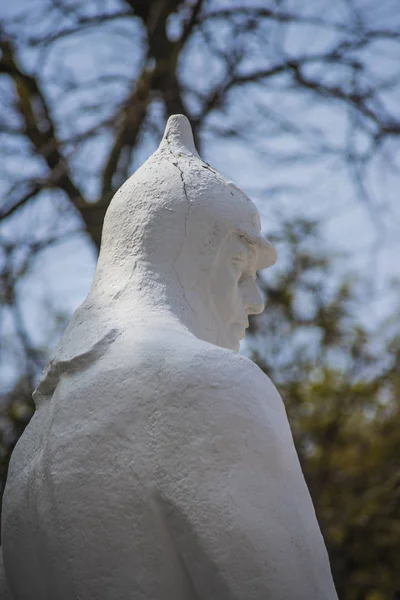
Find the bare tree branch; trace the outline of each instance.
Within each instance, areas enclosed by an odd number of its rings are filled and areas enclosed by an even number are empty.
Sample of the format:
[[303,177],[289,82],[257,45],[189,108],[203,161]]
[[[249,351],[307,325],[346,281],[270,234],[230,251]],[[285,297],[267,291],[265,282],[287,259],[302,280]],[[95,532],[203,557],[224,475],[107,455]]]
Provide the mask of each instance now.
[[288,65],[293,72],[295,80],[301,86],[326,97],[330,97],[338,99],[352,105],[358,111],[373,122],[378,128],[382,135],[386,134],[395,135],[400,134],[400,123],[386,122],[377,114],[367,106],[366,101],[369,95],[368,92],[363,94],[351,91],[347,92],[338,86],[331,86],[313,79],[306,77],[302,71],[300,62],[291,60]]
[[58,32],[41,36],[28,37],[24,42],[31,47],[46,46],[60,39],[79,33],[79,34],[92,27],[130,17],[135,16],[131,9],[111,13],[101,14],[88,17],[83,16],[76,20],[75,24]]
[[184,27],[182,35],[179,41],[179,45],[182,50],[183,47],[192,33],[195,27],[201,20],[200,16],[202,9],[204,5],[204,0],[197,0],[194,6],[190,17]]
[[43,157],[52,173],[54,182],[64,189],[72,201],[76,203],[81,194],[68,173],[66,162],[59,148],[54,125],[48,105],[36,79],[22,70],[17,63],[14,49],[9,41],[1,40],[0,45],[2,56],[0,64],[4,72],[8,73],[14,82],[18,99],[18,105],[20,113],[24,121],[26,134],[32,143],[38,155]]
[[23,206],[32,198],[42,189],[40,186],[35,186],[29,190],[26,194],[11,206],[0,213],[0,220],[4,220],[12,215]]
[[136,143],[140,128],[144,120],[148,106],[151,82],[153,75],[153,71],[145,66],[136,84],[134,91],[128,99],[125,106],[117,118],[117,122],[120,121],[111,151],[103,171],[102,182],[102,198],[110,198],[114,189],[120,185],[126,177],[126,172],[121,173],[118,181],[114,181],[114,176],[116,175],[118,164],[124,152],[130,152]]
[[[0,43],[2,54],[0,65],[1,72],[9,74],[14,83],[18,100],[18,108],[24,123],[26,134],[36,151],[45,161],[50,171],[48,180],[51,185],[56,186],[63,190],[83,217],[87,230],[97,247],[100,246],[102,223],[99,223],[99,211],[104,219],[106,206],[96,207],[95,212],[90,204],[86,203],[81,192],[72,179],[68,167],[67,162],[61,151],[49,107],[36,79],[22,70],[17,62],[14,49],[11,42],[3,39]],[[21,199],[21,206],[30,199]]]
[[247,7],[239,6],[234,8],[218,9],[205,12],[200,19],[200,22],[219,20],[224,20],[241,16],[253,19],[266,19],[282,23],[300,23],[320,26],[329,29],[335,29],[344,32],[351,31],[351,28],[341,22],[330,21],[322,18],[309,16],[305,17],[298,13],[285,12],[271,9],[256,7]]
[[[204,0],[198,0],[194,6],[190,18],[184,28],[181,38],[176,42],[170,41],[167,36],[166,27],[167,18],[181,5],[181,0],[174,0],[169,2],[154,2],[146,14],[146,24],[148,35],[148,55],[143,69],[136,82],[134,90],[128,99],[125,106],[115,120],[119,123],[113,145],[104,169],[102,177],[102,198],[110,197],[112,193],[123,181],[126,177],[130,154],[136,143],[141,126],[145,120],[151,92],[162,95],[168,114],[187,112],[182,99],[178,78],[176,73],[177,61],[181,50],[192,31],[198,19]],[[154,67],[149,66],[150,59],[155,61]],[[130,5],[134,10],[136,3],[132,1]],[[122,161],[125,161],[125,167],[121,168]]]

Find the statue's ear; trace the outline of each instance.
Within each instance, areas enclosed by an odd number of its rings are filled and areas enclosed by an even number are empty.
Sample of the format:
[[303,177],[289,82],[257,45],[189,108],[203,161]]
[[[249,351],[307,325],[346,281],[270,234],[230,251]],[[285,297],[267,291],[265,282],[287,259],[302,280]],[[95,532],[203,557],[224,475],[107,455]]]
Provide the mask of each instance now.
[[167,122],[163,138],[159,147],[161,148],[169,147],[174,153],[180,152],[185,154],[189,153],[199,158],[200,158],[194,143],[194,139],[191,125],[186,116],[179,114],[170,117]]

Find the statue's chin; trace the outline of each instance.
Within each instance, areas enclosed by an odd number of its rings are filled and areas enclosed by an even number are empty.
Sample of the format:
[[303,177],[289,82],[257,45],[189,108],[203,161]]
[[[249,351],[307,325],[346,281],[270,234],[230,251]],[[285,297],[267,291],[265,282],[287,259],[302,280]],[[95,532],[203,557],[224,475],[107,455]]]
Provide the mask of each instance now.
[[231,334],[228,341],[227,347],[235,351],[239,351],[240,347],[240,342],[244,339],[246,327],[240,323],[236,323],[231,326]]
[[223,340],[219,340],[216,345],[221,346],[219,347],[238,352],[240,348],[240,339],[236,338],[229,338],[227,337]]
[[238,339],[237,337],[235,338],[231,338],[230,341],[229,339],[225,345],[226,348],[234,351],[238,352],[240,348],[240,343],[241,339]]

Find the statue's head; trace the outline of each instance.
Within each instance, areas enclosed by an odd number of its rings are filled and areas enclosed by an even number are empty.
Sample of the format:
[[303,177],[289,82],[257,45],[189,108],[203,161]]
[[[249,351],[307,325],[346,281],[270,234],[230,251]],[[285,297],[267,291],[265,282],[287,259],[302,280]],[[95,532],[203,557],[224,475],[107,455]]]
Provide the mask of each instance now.
[[256,270],[271,266],[276,260],[275,250],[261,234],[260,220],[256,207],[243,192],[200,159],[194,146],[190,124],[184,115],[176,115],[169,119],[160,147],[132,177],[126,181],[113,198],[105,218],[100,256],[92,293],[132,305],[132,310],[144,311],[147,304],[151,311],[172,311],[198,337],[226,348],[237,349],[248,324],[248,315],[262,312],[263,302],[256,283]]

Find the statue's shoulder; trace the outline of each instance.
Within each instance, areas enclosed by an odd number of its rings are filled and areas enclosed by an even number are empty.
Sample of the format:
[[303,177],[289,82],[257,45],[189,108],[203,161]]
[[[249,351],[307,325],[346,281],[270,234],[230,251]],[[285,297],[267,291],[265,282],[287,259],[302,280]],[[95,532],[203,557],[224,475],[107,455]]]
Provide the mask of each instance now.
[[104,347],[99,355],[90,357],[88,353],[80,358],[82,364],[75,365],[75,371],[66,364],[67,372],[77,374],[72,379],[68,377],[64,389],[66,394],[70,393],[68,385],[89,390],[92,395],[98,395],[107,399],[108,395],[115,396],[116,390],[131,403],[131,395],[148,395],[186,397],[189,403],[193,400],[208,399],[212,402],[222,402],[225,398],[232,402],[242,403],[244,398],[250,403],[264,402],[267,397],[269,402],[282,404],[280,397],[271,381],[256,364],[246,357],[235,352],[200,340],[191,335],[186,335],[155,332],[150,329],[142,336],[130,334],[118,336]]
[[188,385],[200,388],[204,387],[234,385],[239,389],[262,388],[265,392],[265,388],[272,385],[269,379],[257,365],[248,358],[231,350],[219,347],[198,339],[191,335],[154,335],[150,333],[139,344],[137,340],[123,339],[115,344],[114,349],[108,359],[109,365],[113,365],[124,373],[124,377],[136,378],[138,371],[144,377],[158,375],[165,383],[173,381],[182,388]]
[[207,376],[214,380],[223,383],[227,381],[240,387],[246,386],[264,384],[270,380],[255,363],[248,358],[231,350],[217,347],[210,344],[206,344],[198,349],[194,356],[200,372],[202,376]]
[[261,406],[267,403],[280,411],[284,410],[282,400],[274,385],[266,374],[250,359],[231,350],[222,348],[196,339],[196,342],[187,346],[183,344],[177,351],[176,347],[173,354],[166,353],[166,374],[175,381],[178,393],[190,400],[190,396],[197,401],[204,400],[208,405],[208,398],[212,403],[223,404],[227,400],[229,404]]

